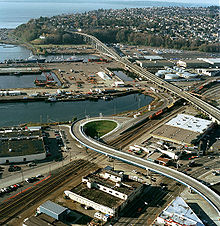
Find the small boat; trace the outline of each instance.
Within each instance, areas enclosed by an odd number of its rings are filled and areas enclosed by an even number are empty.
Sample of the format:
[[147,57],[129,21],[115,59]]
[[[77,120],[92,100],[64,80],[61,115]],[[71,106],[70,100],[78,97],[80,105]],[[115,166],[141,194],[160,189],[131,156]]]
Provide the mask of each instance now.
[[102,99],[106,101],[112,100],[114,98],[110,96],[103,96]]
[[20,72],[14,72],[13,75],[18,76],[22,76],[22,73]]
[[57,101],[56,97],[48,97],[47,101],[52,102],[56,102]]

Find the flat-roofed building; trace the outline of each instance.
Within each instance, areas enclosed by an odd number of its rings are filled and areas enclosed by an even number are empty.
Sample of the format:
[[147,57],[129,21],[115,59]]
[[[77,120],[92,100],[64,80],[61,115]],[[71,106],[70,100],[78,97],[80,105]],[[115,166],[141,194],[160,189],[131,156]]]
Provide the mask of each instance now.
[[182,114],[178,114],[177,116],[173,118],[165,124],[159,127],[153,131],[152,136],[155,138],[183,145],[191,145],[200,140],[213,126],[214,125],[212,121],[199,118],[190,115]]
[[67,214],[68,208],[66,208],[55,203],[49,200],[47,201],[37,208],[37,212],[39,213],[43,213],[57,220],[64,220]]
[[208,129],[209,129],[212,124],[213,124],[212,121],[199,118],[189,115],[183,114],[179,114],[174,118],[170,120],[170,121],[165,124],[170,126],[177,127],[183,129],[189,130],[194,132],[203,133]]
[[132,180],[124,180],[124,173],[119,173],[113,170],[103,169],[94,172],[82,178],[82,183],[76,187],[69,191],[64,192],[66,196],[73,200],[77,202],[93,208],[103,213],[111,216],[115,216],[120,211],[125,208],[125,206],[129,203],[142,192],[143,188],[143,184]]
[[157,69],[161,68],[161,69],[165,67],[163,66],[173,67],[174,65],[174,63],[167,60],[163,60],[164,59],[160,60],[137,60],[136,63],[142,67],[145,68],[159,68]]
[[204,224],[203,223],[193,211],[181,197],[178,197],[168,205],[157,218],[157,220],[156,218],[157,224],[166,226],[170,225],[171,226],[204,226]]
[[186,68],[206,68],[210,67],[210,64],[207,62],[197,59],[192,59],[194,60],[179,60],[177,63],[178,66]]
[[220,58],[198,58],[198,59],[208,63],[211,65],[216,66],[214,67],[219,67],[220,65]]
[[214,68],[210,68],[206,69],[197,69],[197,71],[199,74],[203,74],[209,76],[219,76],[220,74],[220,69]]
[[23,223],[23,226],[50,226],[48,225],[55,226],[64,226],[68,225],[51,217],[45,214],[41,214],[36,216],[32,216],[30,217],[25,219]]

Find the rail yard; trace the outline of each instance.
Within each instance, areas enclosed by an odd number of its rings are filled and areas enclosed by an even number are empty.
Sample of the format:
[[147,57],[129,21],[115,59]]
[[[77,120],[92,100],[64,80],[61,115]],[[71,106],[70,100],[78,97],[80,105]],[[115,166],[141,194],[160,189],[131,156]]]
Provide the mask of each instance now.
[[[135,93],[140,93],[152,97],[152,101],[146,106],[140,107],[137,103],[137,109],[108,116],[102,116],[91,118],[85,113],[85,118],[71,121],[65,123],[53,122],[45,124],[40,129],[38,124],[30,127],[25,124],[19,127],[5,128],[1,129],[1,141],[5,150],[9,149],[10,156],[1,156],[5,162],[1,167],[0,190],[0,225],[21,225],[33,216],[34,221],[40,221],[38,207],[48,200],[68,208],[69,215],[61,222],[65,225],[81,224],[86,225],[158,225],[157,220],[163,210],[177,197],[182,197],[192,210],[201,218],[204,225],[219,225],[219,197],[218,188],[211,189],[219,184],[219,119],[218,98],[214,94],[219,88],[219,82],[218,77],[201,80],[178,82],[168,82],[129,61],[127,57],[121,57],[115,52],[115,48],[106,46],[94,37],[81,33],[76,33],[88,38],[96,46],[88,45],[72,47],[67,46],[59,47],[57,54],[75,54],[75,56],[66,58],[59,57],[48,60],[7,62],[1,64],[0,73],[0,80],[6,76],[18,81],[30,76],[31,82],[25,87],[19,86],[1,88],[0,95],[0,102],[33,102],[37,101],[58,102],[111,100],[118,97]],[[46,156],[45,160],[30,160],[25,156],[21,156],[22,160],[10,159],[11,155],[16,157],[16,147],[10,148],[12,143],[17,143],[19,148],[25,138],[29,143],[35,133],[30,130],[40,130],[38,139]],[[115,214],[108,214],[111,205],[100,207],[97,195],[100,191],[100,197],[113,200],[121,195],[127,195],[125,187],[129,181],[130,185],[129,192],[137,189],[136,184],[140,182],[143,192],[131,201],[124,196],[118,203],[126,203],[119,207]],[[102,137],[91,138],[83,129],[85,124],[91,121],[99,122],[103,120],[112,120],[117,123],[116,129]],[[90,199],[76,194],[68,196],[66,191],[72,192],[81,186],[88,189],[82,191],[95,195]],[[104,182],[100,182],[102,176],[94,176],[94,170],[105,170],[106,175]],[[144,52],[131,47],[123,47],[121,51]],[[181,116],[184,122],[178,121],[173,128],[171,122]],[[47,52],[54,53],[56,48],[46,47]],[[92,177],[85,183],[86,176]],[[198,200],[198,206],[193,205]],[[181,136],[188,138],[183,140]],[[201,133],[199,127],[203,128]]]

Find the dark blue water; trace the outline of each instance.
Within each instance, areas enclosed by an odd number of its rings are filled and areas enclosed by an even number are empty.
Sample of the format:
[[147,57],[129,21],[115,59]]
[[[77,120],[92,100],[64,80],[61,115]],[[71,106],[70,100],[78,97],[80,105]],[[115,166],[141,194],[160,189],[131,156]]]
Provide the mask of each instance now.
[[212,4],[219,5],[217,0],[202,1],[192,0],[174,0],[174,2],[165,0],[157,1],[130,0],[74,0],[0,0],[0,28],[14,28],[19,25],[26,22],[32,18],[37,18],[41,16],[50,16],[63,14],[67,14],[79,12],[83,12],[102,8],[105,9],[117,9],[128,8],[145,7],[168,6],[197,6],[212,5]]
[[[46,76],[44,75],[47,73],[44,73],[40,74],[35,74],[17,75],[19,76],[13,75],[0,75],[0,89],[5,89],[22,88],[30,88],[37,87],[34,82],[35,79],[42,80],[46,80]],[[60,82],[54,73],[51,73],[51,75],[54,79],[58,86],[61,84]]]
[[67,102],[56,102],[52,103],[40,102],[18,103],[0,103],[0,127],[17,125],[22,123],[33,122],[46,122],[63,121],[70,120],[74,117],[80,118],[86,115],[93,116],[97,116],[101,113],[105,116],[113,114],[130,110],[133,110],[146,105],[150,103],[153,99],[152,97],[146,96],[142,94],[131,94],[131,95],[119,97],[114,99],[110,101],[99,100],[98,102],[87,101]]

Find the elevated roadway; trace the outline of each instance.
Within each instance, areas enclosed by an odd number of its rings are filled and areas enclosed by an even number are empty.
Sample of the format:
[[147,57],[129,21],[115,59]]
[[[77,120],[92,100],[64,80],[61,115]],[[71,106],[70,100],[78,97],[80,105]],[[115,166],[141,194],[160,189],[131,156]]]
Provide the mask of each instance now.
[[74,33],[85,37],[93,43],[98,50],[104,53],[112,58],[117,61],[123,64],[125,67],[134,72],[141,77],[143,77],[161,87],[166,89],[182,98],[183,98],[192,104],[197,108],[209,116],[212,120],[212,121],[216,122],[220,125],[220,109],[219,109],[215,107],[195,96],[183,90],[182,89],[167,82],[158,77],[144,69],[132,63],[126,58],[121,57],[113,50],[107,46],[95,37],[94,36],[79,32],[72,32]]
[[206,186],[197,180],[185,174],[170,168],[142,159],[115,149],[89,137],[84,133],[82,124],[83,125],[90,120],[86,119],[77,121],[76,121],[69,130],[73,138],[77,140],[80,143],[88,148],[105,155],[125,162],[131,164],[138,166],[147,170],[149,169],[155,172],[171,178],[181,183],[190,188],[196,192],[200,195],[213,206],[219,216],[220,216],[220,197],[216,193]]

